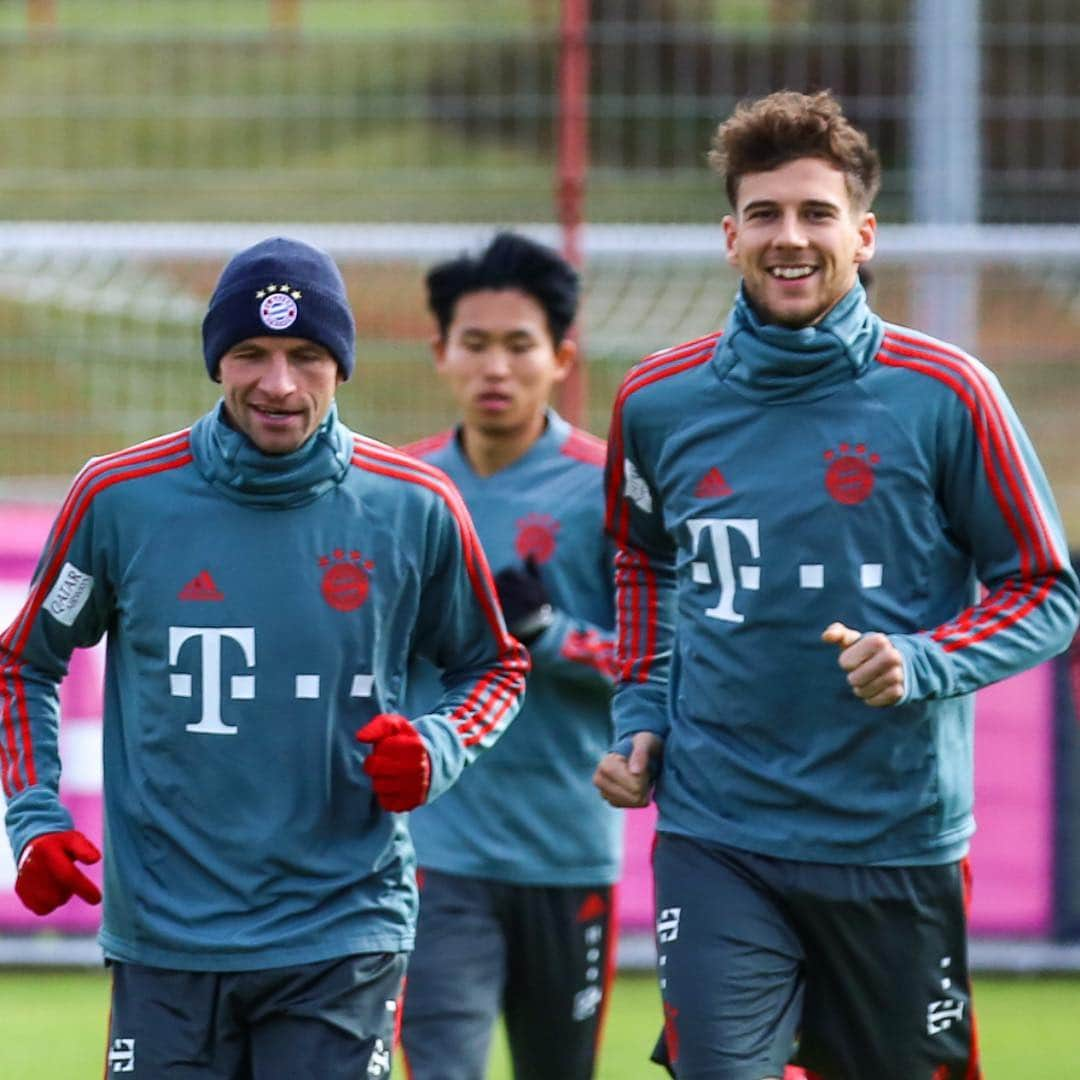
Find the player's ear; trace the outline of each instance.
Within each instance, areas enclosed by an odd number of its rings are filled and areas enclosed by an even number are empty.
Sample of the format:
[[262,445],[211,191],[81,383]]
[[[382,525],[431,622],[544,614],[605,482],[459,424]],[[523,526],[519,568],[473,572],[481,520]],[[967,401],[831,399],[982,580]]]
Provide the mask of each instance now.
[[568,334],[562,340],[555,350],[554,355],[555,366],[554,382],[563,382],[572,370],[577,360],[579,352],[576,340]]
[[444,336],[437,334],[431,337],[429,343],[434,359],[435,365],[437,370],[441,368],[445,362],[446,352],[446,340]]
[[729,264],[738,266],[738,227],[736,219],[732,214],[724,215],[722,223],[726,244],[726,258]]
[[875,252],[876,242],[876,228],[877,224],[875,215],[868,211],[861,215],[858,224],[859,243],[855,255],[855,261],[857,265],[869,262]]

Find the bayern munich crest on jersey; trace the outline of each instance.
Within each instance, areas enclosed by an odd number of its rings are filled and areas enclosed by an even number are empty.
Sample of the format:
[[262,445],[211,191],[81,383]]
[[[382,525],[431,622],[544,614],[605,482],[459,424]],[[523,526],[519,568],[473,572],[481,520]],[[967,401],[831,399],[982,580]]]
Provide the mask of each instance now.
[[881,461],[878,454],[869,452],[864,444],[840,443],[836,450],[825,450],[824,459],[827,464],[825,479],[826,489],[833,499],[845,505],[854,505],[865,501],[873,491],[875,480],[874,467]]
[[294,324],[299,316],[299,309],[296,301],[302,296],[298,290],[293,290],[287,285],[270,285],[256,293],[256,298],[261,301],[259,311],[261,321],[268,328],[275,331],[285,330]]
[[330,607],[343,612],[353,611],[362,606],[368,597],[370,586],[370,571],[374,569],[374,562],[365,558],[359,551],[346,552],[341,548],[333,550],[332,555],[321,556],[317,563],[323,571],[320,590],[324,599]]
[[551,559],[557,546],[557,534],[561,525],[552,515],[531,513],[516,522],[517,533],[515,541],[515,551],[522,560],[532,556],[537,563],[544,563]]

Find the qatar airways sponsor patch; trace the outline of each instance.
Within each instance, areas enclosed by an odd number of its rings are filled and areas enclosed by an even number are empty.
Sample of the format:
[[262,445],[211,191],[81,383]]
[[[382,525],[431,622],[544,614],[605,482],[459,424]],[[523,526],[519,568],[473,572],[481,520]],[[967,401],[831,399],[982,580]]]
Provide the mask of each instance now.
[[71,626],[85,605],[92,591],[94,580],[92,576],[81,571],[70,562],[66,562],[62,568],[54,585],[45,599],[44,609],[59,622],[67,626]]
[[651,514],[653,509],[652,496],[647,484],[636,468],[633,462],[628,458],[624,458],[624,475],[625,479],[624,490],[625,497],[636,504],[643,512]]

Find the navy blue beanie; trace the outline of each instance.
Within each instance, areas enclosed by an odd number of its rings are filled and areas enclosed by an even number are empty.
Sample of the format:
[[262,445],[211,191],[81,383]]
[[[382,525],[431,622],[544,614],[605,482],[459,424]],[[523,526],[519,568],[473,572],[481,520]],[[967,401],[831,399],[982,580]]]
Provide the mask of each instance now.
[[282,237],[267,239],[235,255],[224,268],[211,299],[202,327],[205,363],[211,378],[217,380],[220,357],[232,347],[245,339],[269,335],[304,338],[321,344],[333,354],[344,378],[349,379],[355,367],[355,324],[340,271],[328,253],[305,243]]

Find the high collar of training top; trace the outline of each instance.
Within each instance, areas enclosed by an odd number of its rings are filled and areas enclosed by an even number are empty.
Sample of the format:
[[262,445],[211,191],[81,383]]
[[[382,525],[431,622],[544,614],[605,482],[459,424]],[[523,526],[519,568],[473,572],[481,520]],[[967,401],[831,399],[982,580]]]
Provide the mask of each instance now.
[[713,359],[719,377],[743,396],[766,403],[775,404],[823,396],[834,391],[839,384],[859,377],[868,367],[881,344],[884,333],[883,321],[870,310],[862,285],[858,281],[819,324],[793,329],[762,322],[741,287]]
[[332,406],[319,428],[297,449],[287,454],[271,455],[264,453],[245,435],[228,424],[225,418],[224,403],[220,401],[215,408],[196,422],[191,431],[191,444],[196,466],[210,484],[234,501],[261,508],[283,508],[303,505],[316,499],[341,481],[348,471],[353,445],[352,433],[338,420],[336,404]]

